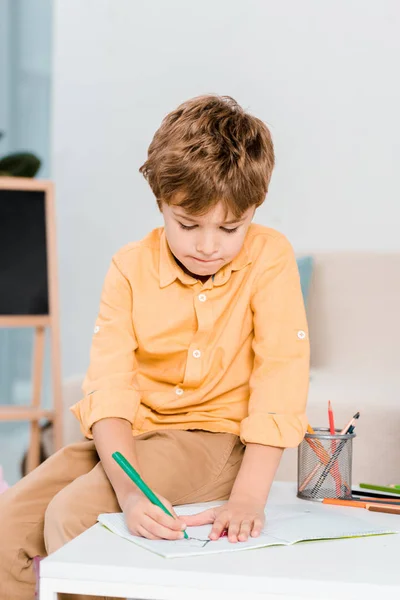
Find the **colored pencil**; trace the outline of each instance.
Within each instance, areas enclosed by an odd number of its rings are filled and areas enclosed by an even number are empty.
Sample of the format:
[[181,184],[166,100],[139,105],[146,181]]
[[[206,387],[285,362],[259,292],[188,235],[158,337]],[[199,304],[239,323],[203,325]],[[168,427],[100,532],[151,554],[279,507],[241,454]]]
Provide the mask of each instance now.
[[[318,439],[314,440],[309,438],[305,438],[307,442],[317,455],[320,460],[326,465],[330,458],[329,454]],[[312,427],[309,424],[307,427],[307,432],[312,435],[315,435],[316,433]]]
[[[340,472],[336,461],[332,468],[332,474],[334,478],[336,489],[336,496],[341,497],[341,481]],[[336,430],[335,432],[334,416],[331,401],[328,401],[328,415],[330,434],[335,436]],[[335,453],[336,447],[336,442],[332,439],[331,446],[331,454]]]
[[[329,454],[325,449],[319,440],[313,440],[309,438],[305,438],[310,447],[312,448],[323,465],[327,465],[331,458]],[[319,469],[320,465],[316,465],[312,473],[309,474],[304,482],[303,482],[299,491],[303,491]],[[312,435],[315,435],[315,431],[309,424],[307,427],[307,432]],[[333,475],[335,479],[335,483],[338,475],[335,473]],[[340,486],[340,479],[339,484]]]
[[[392,494],[374,492],[373,496],[374,500],[375,498],[378,499],[392,500],[400,502],[400,500],[398,496],[390,495]],[[359,496],[366,499],[366,500],[371,497],[371,495],[372,491],[368,491],[358,490],[353,489],[352,491],[352,495],[355,496]]]
[[392,504],[395,504],[400,506],[400,499],[395,499],[387,497],[383,498],[382,497],[366,496],[362,496],[352,495],[351,499],[353,500],[360,501],[364,501],[368,503]]
[[334,417],[333,413],[331,401],[329,401],[328,404],[328,414],[329,424],[330,434],[332,435],[336,434],[335,433]]
[[383,505],[374,503],[369,503],[361,501],[349,500],[334,499],[330,498],[325,498],[322,502],[323,504],[339,506],[355,508],[361,508],[375,512],[387,512],[389,511],[394,514],[400,514],[400,507],[392,504]]
[[400,495],[400,489],[392,488],[385,486],[381,486],[372,484],[364,483],[360,483],[359,486],[366,489],[380,491],[387,492],[387,493]]
[[360,412],[357,412],[352,418],[349,422],[342,430],[339,435],[343,435],[347,434],[350,428],[350,427],[355,426],[355,422],[360,416]]
[[394,506],[390,506],[384,505],[384,506],[374,504],[376,505],[370,505],[368,509],[372,512],[388,513],[400,515],[400,507]]

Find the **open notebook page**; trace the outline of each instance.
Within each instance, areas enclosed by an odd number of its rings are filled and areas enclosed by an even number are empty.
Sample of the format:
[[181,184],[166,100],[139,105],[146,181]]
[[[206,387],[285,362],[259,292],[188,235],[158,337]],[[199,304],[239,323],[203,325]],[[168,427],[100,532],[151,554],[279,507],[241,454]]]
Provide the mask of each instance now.
[[[313,504],[308,507],[293,504],[284,506],[268,505],[267,514],[267,523],[265,529],[258,538],[252,538],[245,542],[231,544],[225,536],[217,541],[210,541],[208,537],[212,526],[188,527],[187,531],[189,538],[175,541],[159,540],[151,540],[131,535],[127,527],[122,513],[101,514],[98,518],[99,522],[116,534],[148,550],[167,558],[172,558],[215,553],[241,551],[248,549],[277,545],[289,545],[304,541],[343,538],[396,533],[396,530],[372,529],[369,523],[360,518],[341,514],[332,508]],[[204,509],[204,505],[194,505],[175,507],[176,514],[194,514]]]

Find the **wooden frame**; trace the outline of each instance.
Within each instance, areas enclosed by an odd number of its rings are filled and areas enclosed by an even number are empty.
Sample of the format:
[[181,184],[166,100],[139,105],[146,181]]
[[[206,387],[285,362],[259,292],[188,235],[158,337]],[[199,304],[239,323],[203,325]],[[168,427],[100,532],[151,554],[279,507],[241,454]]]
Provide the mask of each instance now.
[[[60,346],[59,313],[58,288],[54,198],[54,187],[51,181],[24,178],[0,177],[0,190],[38,191],[44,193],[45,203],[45,221],[49,311],[49,315],[0,315],[0,327],[35,328],[32,371],[33,379],[32,398],[30,406],[0,406],[0,421],[30,421],[30,441],[27,460],[27,470],[30,471],[39,464],[40,450],[40,439],[39,420],[44,417],[53,422],[54,447],[57,451],[62,447],[62,417],[63,411],[61,389],[61,369]],[[41,397],[45,339],[45,330],[49,328],[51,348],[51,368],[53,403],[52,410],[43,410],[40,403]]]

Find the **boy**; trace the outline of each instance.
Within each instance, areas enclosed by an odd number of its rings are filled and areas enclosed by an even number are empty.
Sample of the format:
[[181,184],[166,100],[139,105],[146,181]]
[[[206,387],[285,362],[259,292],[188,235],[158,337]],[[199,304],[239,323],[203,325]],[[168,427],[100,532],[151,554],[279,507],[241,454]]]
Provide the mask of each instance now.
[[[296,447],[303,438],[307,424],[305,409],[308,386],[309,348],[306,319],[295,255],[284,236],[269,228],[251,224],[255,210],[265,199],[274,163],[273,146],[268,128],[259,120],[245,113],[231,97],[206,96],[189,100],[166,117],[149,147],[148,158],[141,170],[153,190],[166,226],[153,231],[143,240],[126,246],[114,256],[105,280],[97,322],[94,329],[90,366],[83,386],[85,397],[72,408],[88,440],[63,449],[0,497],[0,599],[27,600],[33,597],[32,557],[52,552],[95,523],[99,513],[123,510],[131,533],[153,539],[181,539],[186,526],[213,522],[211,538],[216,540],[225,529],[232,544],[259,535],[264,525],[264,507],[284,447]],[[110,457],[117,449],[136,467],[170,510],[176,504],[215,500],[229,500],[224,506],[195,516],[174,519],[166,515],[143,496]]]

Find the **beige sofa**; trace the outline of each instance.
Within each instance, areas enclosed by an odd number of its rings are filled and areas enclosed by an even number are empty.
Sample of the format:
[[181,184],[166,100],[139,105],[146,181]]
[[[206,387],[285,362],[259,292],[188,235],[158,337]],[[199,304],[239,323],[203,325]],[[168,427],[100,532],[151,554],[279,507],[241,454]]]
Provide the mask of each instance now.
[[[343,426],[357,410],[361,412],[354,443],[353,482],[367,481],[383,483],[400,482],[400,254],[335,253],[331,254],[317,254],[307,307],[312,351],[308,415],[311,426],[328,426],[327,403],[332,400],[337,427]],[[81,397],[82,376],[65,381],[64,388],[65,420],[64,424],[65,442],[69,443],[81,437],[77,423],[67,408]],[[295,480],[297,476],[297,450],[286,450],[277,477],[282,480]]]

